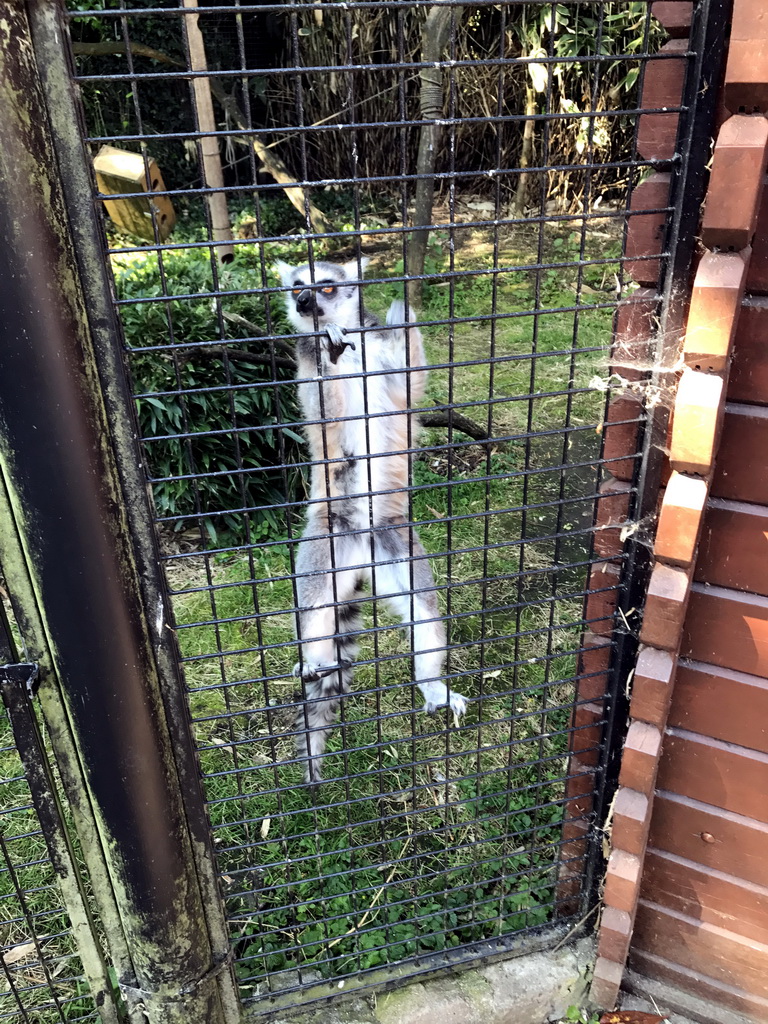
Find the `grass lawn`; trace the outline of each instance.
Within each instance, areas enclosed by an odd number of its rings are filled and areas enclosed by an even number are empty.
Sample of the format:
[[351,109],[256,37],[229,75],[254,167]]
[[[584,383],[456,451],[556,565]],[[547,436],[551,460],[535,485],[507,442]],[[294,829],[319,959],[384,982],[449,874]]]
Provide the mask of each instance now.
[[[209,558],[181,558],[169,563],[191,707],[245,995],[298,983],[341,977],[424,954],[518,931],[551,920],[569,723],[590,537],[600,440],[603,395],[589,386],[604,369],[612,310],[567,311],[578,303],[576,266],[500,273],[495,286],[495,323],[493,275],[459,276],[449,285],[448,237],[436,234],[421,319],[457,321],[423,329],[432,371],[425,404],[478,403],[460,411],[485,424],[492,409],[492,446],[472,445],[460,431],[425,430],[413,469],[412,509],[449,619],[449,679],[472,703],[459,729],[445,711],[430,719],[417,712],[407,638],[383,607],[367,607],[354,695],[344,702],[342,725],[330,740],[323,787],[314,795],[301,785],[302,767],[293,761],[294,645],[289,545],[284,540]],[[465,230],[457,240],[454,271],[484,271],[494,266],[489,234]],[[581,303],[610,303],[617,265],[604,262],[583,270]],[[580,236],[572,231],[546,234],[542,262],[567,264],[579,256]],[[499,242],[498,267],[535,263],[531,235],[509,235]],[[381,314],[399,293],[397,283],[369,285],[366,306]],[[596,237],[585,239],[585,259],[607,260],[618,251],[618,240]],[[383,277],[398,265],[395,252],[375,257],[367,277]],[[293,538],[301,529],[300,506],[290,523]]]

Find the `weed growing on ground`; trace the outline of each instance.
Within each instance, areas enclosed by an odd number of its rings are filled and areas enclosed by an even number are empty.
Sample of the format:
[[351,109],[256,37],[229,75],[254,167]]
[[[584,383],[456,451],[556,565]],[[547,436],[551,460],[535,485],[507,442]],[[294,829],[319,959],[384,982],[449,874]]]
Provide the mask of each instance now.
[[599,1024],[600,1013],[591,1013],[587,1010],[574,1005],[568,1008],[565,1016],[559,1024]]

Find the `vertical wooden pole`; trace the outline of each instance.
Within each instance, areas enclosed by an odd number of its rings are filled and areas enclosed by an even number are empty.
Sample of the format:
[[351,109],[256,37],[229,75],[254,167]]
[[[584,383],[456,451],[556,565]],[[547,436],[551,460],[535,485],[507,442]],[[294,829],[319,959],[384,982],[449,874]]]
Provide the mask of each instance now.
[[[222,263],[230,262],[234,255],[234,248],[231,243],[232,231],[225,192],[215,192],[207,196],[214,242],[230,242],[215,247],[218,257]],[[223,189],[224,184],[218,140],[214,134],[205,134],[200,141],[200,152],[205,186],[214,189]],[[195,77],[193,83],[198,131],[216,133],[216,123],[213,108],[210,79],[206,77]],[[190,66],[193,71],[199,72],[208,70],[204,41],[199,25],[199,15],[195,13],[184,16],[184,22]],[[197,10],[197,0],[182,0],[184,8]]]
[[452,9],[448,7],[433,7],[429,11],[422,30],[421,51],[421,62],[425,65],[420,72],[420,116],[424,123],[421,128],[416,170],[419,176],[416,183],[413,229],[407,249],[408,274],[415,277],[408,282],[408,303],[415,308],[421,308],[423,285],[420,275],[424,273],[426,251],[429,237],[428,225],[432,223],[435,184],[434,177],[438,149],[442,132],[440,120],[444,115],[443,90],[443,72],[439,64],[448,41],[451,23]]

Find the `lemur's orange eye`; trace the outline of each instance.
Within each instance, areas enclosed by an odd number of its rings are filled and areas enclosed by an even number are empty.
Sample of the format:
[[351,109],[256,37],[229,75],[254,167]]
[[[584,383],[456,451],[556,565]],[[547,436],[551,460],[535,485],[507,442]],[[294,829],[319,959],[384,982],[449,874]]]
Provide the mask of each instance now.
[[333,294],[335,292],[335,288],[333,287],[323,287],[322,290],[323,293],[329,295]]
[[299,295],[302,289],[297,287],[292,289],[292,293],[295,295]]

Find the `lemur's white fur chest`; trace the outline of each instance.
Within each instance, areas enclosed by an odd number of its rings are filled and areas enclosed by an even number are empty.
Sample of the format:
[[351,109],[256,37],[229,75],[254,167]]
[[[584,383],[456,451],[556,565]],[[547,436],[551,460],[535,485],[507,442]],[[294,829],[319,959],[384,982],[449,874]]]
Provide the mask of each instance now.
[[374,519],[403,517],[406,511],[409,455],[417,427],[408,413],[423,396],[426,370],[421,333],[415,326],[405,327],[406,315],[402,302],[392,302],[385,325],[378,325],[362,308],[356,278],[359,272],[357,262],[343,265],[316,263],[313,269],[277,264],[284,286],[289,287],[294,298],[285,297],[289,321],[302,336],[297,341],[299,396],[312,458],[311,477],[313,502],[309,508],[309,516],[333,513],[332,506],[323,504],[323,498],[342,499],[336,507],[365,527],[373,511]]
[[[407,457],[405,450],[409,444],[407,415],[391,415],[406,407],[406,386],[401,366],[395,368],[391,344],[376,331],[367,331],[365,336],[349,333],[345,336],[355,344],[355,349],[347,348],[334,364],[323,351],[320,366],[309,357],[301,359],[299,365],[299,394],[307,426],[307,434],[313,457],[322,462],[313,471],[313,496],[318,497],[336,493],[360,497],[356,518],[369,518],[368,495],[402,489],[407,483]],[[382,508],[400,504],[390,492],[373,499]],[[334,460],[355,460],[343,476],[334,473]]]

